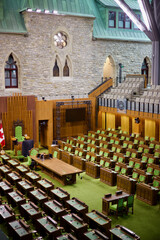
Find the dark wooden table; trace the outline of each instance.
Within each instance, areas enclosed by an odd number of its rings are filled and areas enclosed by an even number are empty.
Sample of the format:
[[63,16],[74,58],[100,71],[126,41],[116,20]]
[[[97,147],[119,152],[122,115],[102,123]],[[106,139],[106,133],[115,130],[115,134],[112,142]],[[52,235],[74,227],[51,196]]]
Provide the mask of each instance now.
[[87,218],[88,221],[87,221],[90,227],[90,228],[94,229],[98,229],[99,231],[105,233],[110,239],[111,235],[109,230],[111,229],[111,219],[107,217],[107,216],[100,212],[95,210],[92,210],[92,212],[86,214]]
[[83,171],[70,165],[56,158],[47,159],[43,160],[39,158],[31,156],[32,160],[33,160],[41,166],[44,172],[45,172],[52,177],[60,182],[64,185],[68,185],[76,183],[76,174],[78,174],[82,172]]
[[8,203],[12,205],[14,208],[17,204],[18,206],[25,203],[26,201],[26,200],[23,195],[24,194],[22,194],[17,190],[18,191],[13,191],[8,193],[7,195]]
[[83,239],[84,240],[109,240],[109,238],[105,235],[99,231],[98,230],[94,230],[94,229],[90,231],[89,231],[85,233],[84,232]]
[[14,238],[12,239],[23,240],[32,240],[33,238],[32,239],[32,234],[29,229],[29,226],[24,223],[23,220],[14,220],[16,221],[9,222],[9,235],[10,235]]
[[18,190],[24,194],[28,193],[27,194],[27,196],[29,192],[34,190],[34,186],[31,184],[32,183],[25,179],[23,180],[18,182],[17,185]]
[[70,194],[61,188],[59,187],[57,187],[57,188],[50,191],[50,195],[52,199],[53,198],[62,203],[63,205],[64,207],[66,203],[66,201],[70,199]]
[[136,183],[137,181],[127,176],[123,175],[117,175],[117,189],[120,189],[130,194],[135,194],[136,188]]
[[13,187],[11,185],[8,181],[4,179],[4,180],[0,182],[0,191],[1,195],[4,195],[8,193],[9,192],[13,191]]
[[113,240],[127,240],[125,239],[130,240],[140,240],[140,237],[135,234],[135,233],[123,226],[119,225],[116,226],[116,227],[110,230],[110,231],[113,236]]
[[57,227],[57,222],[52,219],[51,217],[47,216],[40,218],[36,220],[36,227],[37,231],[41,233],[43,235],[41,236],[46,236],[46,233],[49,237],[53,237],[50,239],[55,239],[56,237],[61,235],[61,231],[60,228]]
[[51,200],[46,202],[45,201],[43,208],[46,213],[47,214],[51,216],[54,216],[56,219],[57,220],[61,218],[62,216],[67,214],[66,210],[61,203],[55,200]]
[[62,216],[61,221],[61,226],[63,226],[66,231],[69,232],[74,231],[76,237],[81,240],[83,239],[83,233],[86,232],[87,232],[88,225],[79,217],[76,214],[72,213],[73,214],[68,214],[64,216]]
[[26,176],[24,175],[30,171],[28,167],[24,165],[20,165],[16,167],[15,170],[23,177],[24,177]]
[[18,182],[21,181],[22,177],[21,179],[20,173],[19,175],[18,173],[14,171],[10,173],[9,172],[6,176],[6,179],[13,185],[14,185]]
[[34,190],[29,192],[29,196],[30,200],[34,202],[36,204],[40,204],[42,207],[42,204],[48,200],[48,198],[45,192],[44,192],[40,189],[36,189]]
[[72,198],[72,199],[66,201],[66,205],[65,205],[67,209],[70,209],[72,213],[75,213],[84,219],[86,217],[86,213],[88,213],[88,205],[87,205],[83,202],[76,198]]
[[111,194],[107,196],[105,195],[102,199],[102,213],[106,215],[110,214],[109,213],[109,204],[112,203],[117,203],[120,198],[128,199],[127,198],[131,195],[127,193],[120,191],[123,193],[119,194],[111,195]]
[[0,204],[0,223],[9,222],[13,221],[14,219],[15,221],[15,215],[10,207],[6,204],[2,204],[1,206]]
[[48,194],[49,194],[49,191],[53,189],[54,189],[54,184],[50,181],[46,179],[42,179],[38,181],[37,182],[37,187],[41,189]]
[[20,212],[21,214],[25,219],[26,220],[30,219],[35,220],[42,217],[42,213],[40,212],[38,207],[32,202],[30,202],[20,205]]
[[37,173],[33,171],[34,172],[27,172],[25,175],[26,179],[28,179],[31,183],[36,184],[36,182],[40,180],[41,178],[41,176]]

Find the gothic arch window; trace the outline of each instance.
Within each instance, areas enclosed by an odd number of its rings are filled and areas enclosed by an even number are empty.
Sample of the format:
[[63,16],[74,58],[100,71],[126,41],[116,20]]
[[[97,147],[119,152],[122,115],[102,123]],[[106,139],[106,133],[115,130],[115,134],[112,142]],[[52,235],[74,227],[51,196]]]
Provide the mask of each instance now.
[[18,70],[16,62],[14,59],[12,54],[10,54],[10,55],[7,61],[6,60],[5,71],[5,88],[18,88]]
[[57,63],[57,59],[56,58],[55,63],[53,70],[53,76],[55,77],[59,77],[60,73],[59,75],[59,68]]
[[64,77],[68,77],[69,75],[69,69],[67,61],[67,59],[66,59],[64,68],[63,69],[63,75]]

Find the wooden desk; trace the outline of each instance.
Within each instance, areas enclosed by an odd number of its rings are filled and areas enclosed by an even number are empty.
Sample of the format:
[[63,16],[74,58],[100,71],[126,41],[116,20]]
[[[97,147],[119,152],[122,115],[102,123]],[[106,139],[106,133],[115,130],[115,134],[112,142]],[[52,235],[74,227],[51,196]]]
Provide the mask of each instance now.
[[21,214],[25,219],[26,220],[30,219],[35,220],[42,217],[42,213],[40,212],[38,207],[32,202],[30,202],[20,205],[20,212]]
[[21,164],[20,163],[18,160],[14,159],[11,159],[7,161],[7,163],[9,166],[10,167],[14,169]]
[[9,173],[6,175],[6,179],[13,185],[15,185],[19,180],[20,182],[22,178],[21,177],[18,173],[14,171],[14,172]]
[[118,225],[116,227],[110,230],[110,232],[111,232],[113,236],[113,240],[127,240],[125,239],[130,240],[140,240],[140,237],[138,236],[133,232],[125,227]]
[[109,238],[105,235],[100,232],[101,231],[96,230],[92,229],[94,230],[89,231],[85,233],[84,232],[83,239],[84,240],[109,240]]
[[41,189],[37,189],[29,192],[29,197],[31,200],[32,201],[36,204],[40,203],[39,204],[41,205],[48,200],[48,198],[45,192],[44,193]]
[[7,195],[8,203],[12,205],[14,208],[17,204],[18,206],[25,203],[26,201],[26,200],[23,195],[24,194],[22,194],[18,191],[11,191],[13,192],[9,192]]
[[36,184],[36,182],[40,180],[41,178],[41,176],[37,173],[33,171],[34,172],[27,172],[25,176],[27,180],[28,179],[31,183]]
[[24,165],[21,165],[17,166],[15,170],[23,177],[25,177],[25,174],[29,172],[30,171],[28,167]]
[[10,158],[11,157],[5,154],[1,154],[3,155],[0,155],[0,159],[1,157],[3,162],[5,165],[7,162]]
[[64,235],[57,237],[56,240],[77,240],[77,238],[70,234],[64,234]]
[[153,187],[144,183],[137,183],[136,186],[136,198],[144,202],[149,204],[150,205],[155,205],[157,204],[158,196],[159,189]]
[[129,176],[121,175],[117,175],[117,189],[123,190],[123,191],[128,193],[131,194],[135,194],[136,188],[136,183],[137,181],[133,179],[128,177]]
[[2,205],[0,205],[0,223],[9,222],[14,221],[15,219],[15,215],[12,211],[12,209],[6,204]]
[[72,198],[72,199],[66,201],[66,208],[71,210],[72,213],[76,213],[78,215],[82,218],[84,219],[86,217],[86,213],[88,213],[88,206],[83,202],[76,198]]
[[70,152],[62,151],[62,153],[61,157],[62,161],[63,161],[71,165],[73,164],[73,154],[70,154]]
[[8,192],[12,192],[13,190],[13,189],[10,183],[6,180],[2,181],[0,183],[0,192],[2,196],[8,193]]
[[106,168],[100,168],[100,181],[101,181],[111,186],[115,186],[116,185],[117,177],[117,172],[114,171],[110,169]]
[[55,179],[56,179],[64,185],[67,185],[76,183],[76,174],[78,174],[82,172],[81,170],[74,167],[58,159],[54,158],[50,159],[46,159],[43,161],[40,159],[36,157],[32,157],[31,155],[31,158],[39,164],[42,168],[44,172],[45,172]]
[[50,190],[54,189],[54,184],[50,181],[46,179],[42,179],[38,181],[37,182],[37,187],[41,189],[42,189],[42,191],[46,192],[48,194]]
[[27,225],[22,221],[24,220],[16,220],[9,223],[9,234],[14,238],[12,239],[23,240],[32,240],[33,238],[32,239],[32,234],[29,229],[29,225]]
[[18,190],[24,194],[28,193],[26,194],[30,193],[29,192],[34,190],[34,186],[27,180],[24,179],[24,180],[18,182],[17,185]]
[[110,196],[106,197],[106,194],[105,197],[102,198],[102,210],[103,214],[108,215],[109,213],[109,204],[112,203],[117,203],[120,198],[122,198],[127,199],[129,196],[129,194],[124,192],[123,192],[120,194],[111,195],[110,193]]
[[100,165],[96,164],[92,162],[86,162],[86,174],[94,178],[99,178],[100,176]]
[[57,226],[57,222],[52,219],[51,217],[47,216],[36,220],[36,227],[37,231],[41,233],[43,235],[41,236],[46,236],[46,234],[50,237],[52,237],[52,239],[55,239],[56,237],[61,235],[61,231],[60,230]]
[[66,201],[70,199],[70,194],[61,188],[59,187],[57,187],[57,188],[50,191],[50,196],[63,204],[64,207],[66,203]]
[[2,177],[6,177],[6,174],[10,173],[12,170],[9,166],[5,165],[1,165],[3,166],[0,166],[0,174]]
[[52,200],[45,202],[43,208],[46,213],[47,214],[51,216],[54,215],[56,219],[57,220],[61,218],[62,216],[67,214],[66,210],[65,209],[61,203],[55,200]]
[[107,216],[102,213],[98,212],[100,211],[92,210],[92,212],[86,214],[87,218],[87,221],[90,227],[90,228],[94,229],[98,229],[101,232],[105,233],[109,238],[110,240],[111,235],[109,230],[111,229],[111,219],[107,217]]
[[67,233],[68,232],[74,231],[76,237],[81,240],[83,239],[83,233],[87,231],[88,224],[87,226],[86,222],[85,224],[82,219],[75,214],[73,212],[72,214],[68,214],[64,216],[62,216],[61,221],[61,227],[62,225],[65,229]]

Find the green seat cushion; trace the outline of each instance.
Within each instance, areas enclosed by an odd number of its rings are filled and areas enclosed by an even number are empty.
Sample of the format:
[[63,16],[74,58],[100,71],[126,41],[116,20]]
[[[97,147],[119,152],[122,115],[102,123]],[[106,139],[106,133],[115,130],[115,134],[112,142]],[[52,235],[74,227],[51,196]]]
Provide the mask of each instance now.
[[67,146],[66,147],[65,145],[64,150],[67,150]]
[[144,151],[144,153],[149,153],[149,149],[145,148]]
[[53,156],[55,158],[57,158],[58,154],[57,150],[56,152],[55,150]]
[[95,160],[95,156],[92,156],[91,159],[92,162],[96,161]]
[[124,147],[126,148],[127,147],[127,143],[124,143],[123,146]]
[[147,173],[152,173],[153,169],[154,168],[148,167],[147,169]]
[[132,143],[131,145],[130,143],[128,146],[129,149],[132,149],[133,147]]
[[88,153],[86,156],[86,160],[89,160],[90,156]]
[[116,155],[114,155],[113,158],[114,161],[117,161],[118,156]]
[[108,157],[109,152],[108,154],[108,152],[104,152],[104,157]]
[[132,153],[131,156],[133,158],[137,157],[136,156],[136,153]]
[[142,162],[147,162],[147,156],[143,156],[142,158]]
[[71,152],[71,147],[68,147],[68,152]]
[[127,151],[126,153],[126,157],[127,155],[129,157],[131,153],[129,152],[131,151]]
[[78,155],[79,152],[76,148],[75,153],[75,155]]
[[101,150],[100,149],[99,155],[102,156],[103,155],[103,151]]
[[158,169],[154,169],[154,176],[159,176],[159,172],[160,173]]
[[149,158],[148,161],[148,163],[154,163],[154,158]]
[[135,163],[134,167],[135,169],[139,169],[140,167],[140,163]]
[[134,172],[133,171],[132,177],[133,179],[137,179],[138,175],[138,173]]
[[120,166],[115,166],[115,171],[118,172],[120,171]]
[[79,154],[80,158],[82,156],[83,152],[80,151]]
[[91,143],[91,139],[89,139],[88,138],[87,143]]
[[140,175],[139,178],[139,182],[145,182],[146,176],[142,175]]
[[134,163],[134,161],[130,160],[129,162],[129,166],[132,167],[133,167]]
[[121,157],[120,157],[117,159],[119,160],[117,161],[122,163],[123,162],[123,158]]
[[83,148],[84,146],[84,144],[80,144],[80,148]]
[[91,152],[95,152],[96,149],[95,148],[91,148]]
[[104,160],[101,159],[100,161],[100,165],[103,166],[104,164]]
[[121,170],[121,174],[126,174],[127,169],[126,168],[122,168]]
[[105,163],[105,167],[108,168],[110,166],[110,162],[106,161]]
[[153,187],[154,187],[158,188],[160,184],[159,181],[155,180],[153,180]]

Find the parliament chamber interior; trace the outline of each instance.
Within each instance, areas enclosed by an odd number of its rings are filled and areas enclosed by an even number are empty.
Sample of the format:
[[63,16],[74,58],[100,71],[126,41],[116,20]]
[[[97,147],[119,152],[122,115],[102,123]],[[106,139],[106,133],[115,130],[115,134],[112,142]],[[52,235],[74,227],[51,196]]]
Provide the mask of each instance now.
[[[160,224],[160,84],[159,24],[160,20],[158,13],[160,6],[159,1],[137,0],[29,0],[1,0],[0,5],[0,69],[0,137],[0,240],[68,240],[102,240],[139,240],[160,240],[159,228]],[[146,20],[143,13],[147,14]]]

